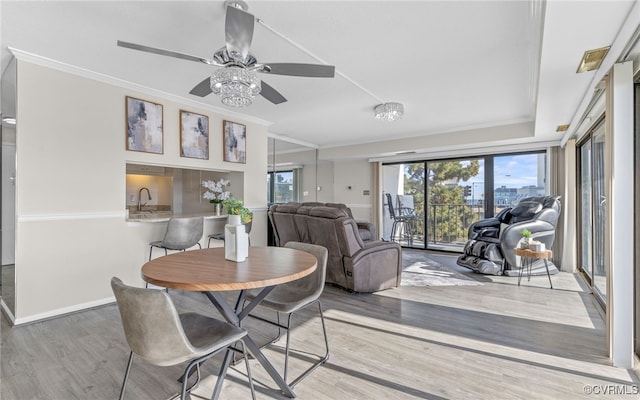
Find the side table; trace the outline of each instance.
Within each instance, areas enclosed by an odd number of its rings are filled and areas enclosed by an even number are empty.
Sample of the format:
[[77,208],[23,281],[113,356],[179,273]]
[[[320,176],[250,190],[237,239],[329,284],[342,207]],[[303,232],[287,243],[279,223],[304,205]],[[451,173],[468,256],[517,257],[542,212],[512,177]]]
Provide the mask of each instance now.
[[528,273],[528,280],[530,280],[531,272],[532,265],[534,260],[542,259],[544,263],[551,289],[553,289],[552,283],[549,272],[547,260],[552,258],[552,251],[548,249],[541,251],[534,251],[529,249],[517,248],[515,250],[515,255],[521,257],[521,268],[518,277],[518,286],[520,286],[521,279],[525,269],[527,269]]

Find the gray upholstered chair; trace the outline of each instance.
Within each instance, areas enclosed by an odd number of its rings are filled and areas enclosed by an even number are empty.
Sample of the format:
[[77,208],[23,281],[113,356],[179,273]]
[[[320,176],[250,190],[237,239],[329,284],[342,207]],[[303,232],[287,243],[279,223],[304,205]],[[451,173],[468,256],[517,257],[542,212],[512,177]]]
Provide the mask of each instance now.
[[[196,313],[178,313],[170,297],[166,292],[153,289],[137,288],[126,285],[119,278],[113,277],[111,283],[120,313],[126,339],[131,350],[122,385],[119,400],[123,399],[134,354],[148,363],[157,366],[170,366],[188,362],[182,380],[180,399],[187,399],[187,393],[196,387],[200,381],[200,364],[223,350],[229,349],[231,345],[238,342],[242,344],[252,396],[255,400],[255,394],[243,338],[247,335],[247,331],[225,322]],[[187,383],[194,367],[196,368],[197,380],[188,388]]]
[[165,255],[167,255],[167,250],[185,250],[196,245],[201,246],[199,242],[203,235],[203,217],[174,217],[169,220],[163,240],[151,242],[150,245],[149,260],[151,260],[153,247],[163,248],[165,251]]
[[[325,282],[328,253],[326,248],[318,245],[296,242],[288,242],[284,247],[305,251],[315,256],[317,260],[317,268],[313,273],[303,278],[277,286],[261,301],[260,305],[277,312],[277,322],[251,314],[251,316],[278,326],[278,336],[271,341],[271,345],[280,338],[281,329],[286,329],[286,337],[285,358],[283,378],[292,388],[318,367],[326,362],[329,357],[329,346],[320,298],[324,288]],[[316,355],[319,359],[312,364],[309,368],[299,375],[289,383],[287,379],[289,366],[289,355],[291,350],[290,341],[291,322],[293,314],[303,308],[317,302],[321,320],[325,345],[325,355]],[[261,291],[257,290],[249,290],[246,295],[245,301],[252,300]],[[280,323],[280,314],[287,314],[287,321],[285,326]],[[310,354],[305,352],[305,356]]]

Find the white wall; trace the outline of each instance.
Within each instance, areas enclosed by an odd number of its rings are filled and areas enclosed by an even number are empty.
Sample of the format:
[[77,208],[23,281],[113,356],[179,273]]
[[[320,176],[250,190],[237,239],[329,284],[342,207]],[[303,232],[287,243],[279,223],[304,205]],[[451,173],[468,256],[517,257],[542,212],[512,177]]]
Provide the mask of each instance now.
[[[16,191],[17,237],[16,260],[16,324],[110,301],[113,297],[109,284],[110,278],[115,275],[130,283],[141,283],[140,268],[148,255],[148,237],[162,238],[165,226],[161,224],[127,223],[125,219],[125,164],[129,162],[201,169],[236,171],[244,173],[243,197],[246,205],[254,209],[255,219],[252,232],[252,244],[266,244],[265,182],[267,149],[266,126],[182,104],[177,101],[61,71],[18,59],[17,108],[17,180]],[[164,117],[164,155],[125,151],[125,96],[132,96],[162,104]],[[179,109],[184,109],[210,116],[210,160],[201,160],[179,157]],[[231,119],[247,126],[247,164],[222,162],[222,119]]]
[[351,160],[361,158],[369,159],[374,155],[378,157],[387,157],[394,158],[399,157],[396,152],[408,149],[415,150],[416,154],[404,155],[401,159],[425,159],[419,153],[429,153],[432,159],[437,151],[439,157],[451,157],[452,151],[469,150],[476,153],[495,146],[515,145],[511,150],[518,148],[526,148],[529,144],[522,141],[524,139],[528,141],[533,140],[534,126],[532,122],[473,129],[462,131],[431,135],[425,134],[419,136],[407,138],[395,138],[385,141],[358,144],[320,149],[319,154],[319,160]]
[[[371,167],[370,163],[366,160],[358,160],[356,161],[335,161],[333,164],[334,182],[333,189],[335,202],[347,204],[350,208],[356,221],[373,221],[371,193],[372,184]],[[363,194],[366,190],[370,194]]]
[[317,164],[317,185],[320,189],[317,193],[317,202],[335,202],[339,201],[335,199],[334,190],[334,164],[331,162],[323,162]]

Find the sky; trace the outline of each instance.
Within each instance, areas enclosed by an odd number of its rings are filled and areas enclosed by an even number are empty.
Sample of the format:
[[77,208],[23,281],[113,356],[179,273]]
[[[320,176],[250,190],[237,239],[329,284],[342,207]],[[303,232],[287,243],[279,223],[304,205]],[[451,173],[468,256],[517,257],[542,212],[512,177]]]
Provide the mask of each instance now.
[[[538,181],[538,154],[522,154],[518,155],[513,155],[499,156],[494,158],[494,188],[505,186],[508,188],[520,188],[533,185],[537,187]],[[484,161],[480,159],[480,167],[479,174],[465,182],[459,182],[461,186],[469,185],[473,187],[475,197],[484,192]]]

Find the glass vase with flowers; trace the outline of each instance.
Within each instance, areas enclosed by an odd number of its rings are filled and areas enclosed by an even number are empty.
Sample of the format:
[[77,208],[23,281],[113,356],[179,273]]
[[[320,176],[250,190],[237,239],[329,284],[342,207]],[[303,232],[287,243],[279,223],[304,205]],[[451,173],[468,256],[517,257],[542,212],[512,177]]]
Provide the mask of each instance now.
[[202,186],[208,190],[203,193],[203,198],[209,200],[209,202],[215,205],[216,215],[220,215],[221,207],[223,201],[227,199],[231,196],[230,192],[225,190],[225,187],[229,185],[231,181],[222,178],[217,181],[210,180],[206,180],[202,182]]

